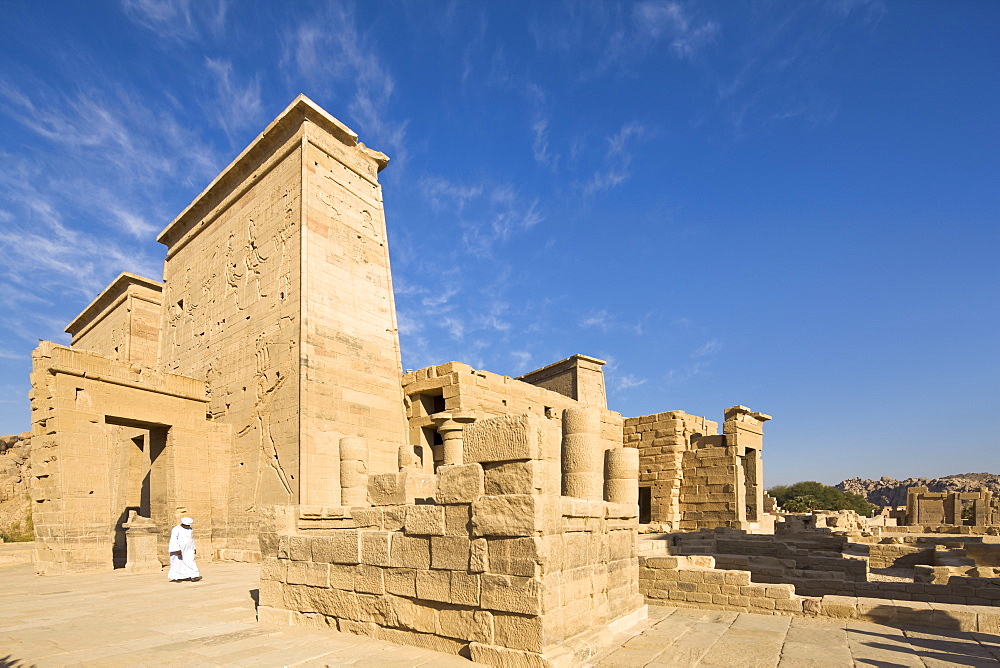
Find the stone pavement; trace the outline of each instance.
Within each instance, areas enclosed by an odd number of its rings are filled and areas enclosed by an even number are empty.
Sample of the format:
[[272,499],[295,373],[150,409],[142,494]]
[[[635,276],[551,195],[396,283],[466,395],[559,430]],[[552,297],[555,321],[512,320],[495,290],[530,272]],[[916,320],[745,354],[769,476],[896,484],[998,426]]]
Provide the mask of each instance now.
[[761,615],[726,611],[650,606],[651,627],[597,661],[598,668],[716,666],[800,668],[831,668],[845,666],[997,666],[1000,661],[1000,636],[933,629],[903,629],[856,621]]
[[[12,666],[266,666],[307,665],[404,667],[425,666],[448,668],[477,666],[464,658],[354,635],[299,627],[275,627],[256,624],[254,600],[257,591],[257,565],[219,562],[200,564],[203,581],[170,583],[164,574],[127,575],[122,571],[38,577],[30,564],[0,566],[0,668]],[[0,554],[11,547],[0,544]]]
[[[202,563],[203,581],[195,583],[168,583],[164,574],[129,575],[120,571],[45,577],[34,576],[31,565],[0,559],[0,666],[183,666],[281,666],[285,665],[402,667],[409,666],[471,667],[476,665],[460,657],[327,630],[265,626],[255,623],[254,603],[258,569],[254,564]],[[937,630],[902,629],[859,622],[821,620],[682,608],[650,607],[651,617],[644,630],[596,660],[598,667],[667,666],[996,666],[1000,660],[1000,636]],[[0,558],[24,547],[0,545]]]

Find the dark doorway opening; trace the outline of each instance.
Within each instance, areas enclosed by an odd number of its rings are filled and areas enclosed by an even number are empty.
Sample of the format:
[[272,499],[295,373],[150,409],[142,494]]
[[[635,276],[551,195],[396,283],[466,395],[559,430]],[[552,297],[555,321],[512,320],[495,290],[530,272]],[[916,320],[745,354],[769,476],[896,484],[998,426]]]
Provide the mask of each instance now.
[[168,498],[166,461],[162,455],[166,447],[169,426],[142,422],[108,416],[105,420],[111,442],[110,498],[114,512],[112,558],[113,568],[124,568],[127,561],[125,530],[122,526],[128,519],[130,511],[135,511],[139,516],[151,518],[160,525],[167,520],[166,503]]
[[639,487],[638,494],[639,516],[639,524],[649,524],[651,521],[651,487]]

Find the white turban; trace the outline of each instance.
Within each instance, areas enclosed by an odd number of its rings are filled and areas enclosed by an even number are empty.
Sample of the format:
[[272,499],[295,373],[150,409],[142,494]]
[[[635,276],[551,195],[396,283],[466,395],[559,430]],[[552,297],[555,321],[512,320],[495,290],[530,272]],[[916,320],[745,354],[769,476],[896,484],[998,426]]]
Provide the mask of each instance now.
[[189,517],[185,517],[181,519],[181,524],[184,525],[191,525],[193,524],[193,520]]

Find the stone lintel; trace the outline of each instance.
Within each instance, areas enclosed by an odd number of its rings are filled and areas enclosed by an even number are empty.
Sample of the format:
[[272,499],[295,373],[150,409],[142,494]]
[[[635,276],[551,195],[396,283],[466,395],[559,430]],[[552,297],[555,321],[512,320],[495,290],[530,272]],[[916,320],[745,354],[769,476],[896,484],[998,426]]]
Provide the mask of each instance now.
[[728,409],[723,413],[726,421],[737,419],[744,415],[759,421],[762,422],[767,421],[773,418],[769,415],[753,411],[747,407],[742,405],[737,405]]

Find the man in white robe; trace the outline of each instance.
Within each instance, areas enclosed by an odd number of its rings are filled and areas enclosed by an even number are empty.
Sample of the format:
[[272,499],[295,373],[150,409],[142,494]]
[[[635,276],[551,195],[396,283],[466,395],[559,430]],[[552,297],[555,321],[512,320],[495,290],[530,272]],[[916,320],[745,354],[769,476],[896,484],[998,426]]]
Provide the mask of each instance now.
[[195,561],[196,550],[192,528],[193,520],[188,517],[184,517],[179,525],[172,529],[168,548],[170,561],[170,568],[168,574],[168,579],[173,582],[177,582],[186,580],[196,581],[201,579],[200,573]]

